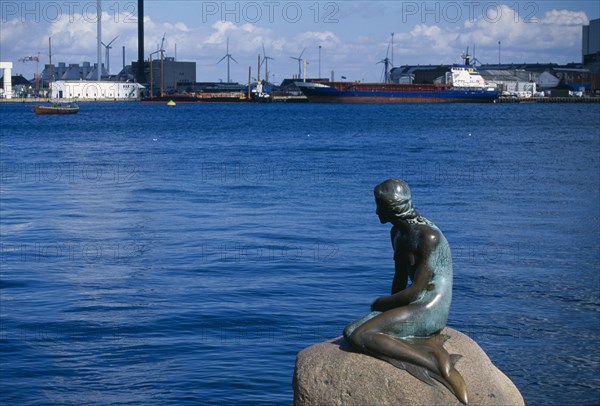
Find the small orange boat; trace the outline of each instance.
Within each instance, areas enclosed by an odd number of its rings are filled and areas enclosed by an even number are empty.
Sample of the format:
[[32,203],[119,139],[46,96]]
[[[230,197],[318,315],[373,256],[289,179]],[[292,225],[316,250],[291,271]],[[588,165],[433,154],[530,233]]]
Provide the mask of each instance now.
[[79,112],[79,106],[75,103],[53,103],[50,105],[43,105],[35,106],[35,113],[38,115],[65,114],[75,114]]

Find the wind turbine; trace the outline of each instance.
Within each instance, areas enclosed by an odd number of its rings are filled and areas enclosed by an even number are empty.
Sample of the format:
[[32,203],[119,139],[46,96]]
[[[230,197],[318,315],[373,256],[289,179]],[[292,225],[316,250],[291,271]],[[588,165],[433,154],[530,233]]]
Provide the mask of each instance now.
[[393,68],[393,48],[394,44],[393,42],[394,36],[394,32],[392,32],[391,35],[392,58],[391,61],[388,55],[389,55],[390,47],[390,43],[388,43],[386,54],[386,57],[377,63],[383,63],[384,65],[384,83],[389,83],[391,78],[390,71],[389,67]]
[[298,61],[298,69],[299,67],[298,73],[298,77],[299,79],[302,75],[301,68],[302,56],[306,49],[305,47],[298,57],[290,57],[290,58]]
[[390,45],[388,44],[387,50],[386,53],[386,57],[377,63],[377,64],[382,63],[384,64],[384,83],[389,83],[389,66],[392,66],[390,59],[388,57]]
[[228,47],[229,42],[229,38],[227,38],[227,50],[225,56],[218,61],[217,64],[227,58],[227,83],[230,83],[230,60],[232,60],[237,63],[238,63],[229,53]]
[[393,67],[394,59],[394,32],[391,32],[391,63]]
[[110,74],[109,52],[111,48],[112,50],[112,43],[119,37],[117,36],[111,41],[107,44],[103,44],[105,43],[101,41],[101,43],[105,48],[105,55],[106,69],[109,74]]
[[268,59],[273,60],[275,59],[271,57],[267,57],[264,45],[264,42],[262,46],[263,50],[263,54],[264,56],[262,64],[266,65],[265,66],[265,82],[268,83],[269,81]]

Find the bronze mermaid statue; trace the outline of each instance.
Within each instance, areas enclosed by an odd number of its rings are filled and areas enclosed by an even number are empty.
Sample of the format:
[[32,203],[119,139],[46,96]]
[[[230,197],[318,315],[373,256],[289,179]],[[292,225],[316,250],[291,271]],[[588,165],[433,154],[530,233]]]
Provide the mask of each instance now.
[[413,209],[410,189],[405,182],[395,179],[389,179],[374,188],[378,216],[382,224],[392,223],[391,240],[394,251],[395,273],[390,294],[378,298],[371,304],[371,313],[345,327],[344,336],[355,350],[381,359],[409,372],[426,383],[433,384],[432,378],[446,386],[462,403],[467,404],[468,400],[465,382],[453,365],[460,355],[450,355],[442,346],[447,337],[439,333],[446,326],[452,295],[452,263],[449,245],[441,231],[431,222]]

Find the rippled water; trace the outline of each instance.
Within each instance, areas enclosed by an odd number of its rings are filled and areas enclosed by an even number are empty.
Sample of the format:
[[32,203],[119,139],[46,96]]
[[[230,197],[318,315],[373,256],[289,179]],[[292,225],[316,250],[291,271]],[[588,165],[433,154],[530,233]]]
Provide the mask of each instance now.
[[292,403],[291,381],[296,353],[306,346],[340,335],[345,324],[366,312],[373,298],[389,291],[393,267],[388,226],[380,225],[374,213],[372,187],[388,177],[401,177],[410,183],[416,208],[442,228],[453,249],[455,277],[454,299],[448,324],[474,338],[520,389],[528,404],[594,404],[600,397],[600,332],[600,148],[597,105],[481,105],[433,106],[255,105],[149,106],[109,103],[82,105],[78,116],[36,117],[26,104],[1,104],[0,401],[4,404],[174,403],[239,404]]

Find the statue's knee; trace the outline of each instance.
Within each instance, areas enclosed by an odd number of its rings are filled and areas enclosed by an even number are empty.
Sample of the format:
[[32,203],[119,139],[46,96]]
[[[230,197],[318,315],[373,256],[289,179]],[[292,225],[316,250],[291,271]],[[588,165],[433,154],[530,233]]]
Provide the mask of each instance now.
[[343,335],[346,340],[350,340],[349,339],[351,335],[352,330],[351,330],[349,325],[347,326],[346,326],[343,332]]
[[344,330],[344,331],[343,335],[347,342],[349,342],[352,346],[356,347],[360,347],[361,346],[360,341],[360,335],[359,331],[356,330],[359,330],[351,327],[352,326],[347,326]]
[[363,349],[368,345],[367,343],[371,341],[373,335],[371,331],[365,330],[366,329],[357,328],[349,334],[346,338],[351,344],[354,347],[358,349]]
[[352,347],[356,348],[360,348],[361,346],[359,340],[357,339],[359,335],[358,335],[356,330],[348,327],[347,326],[344,330],[343,335],[346,340]]

